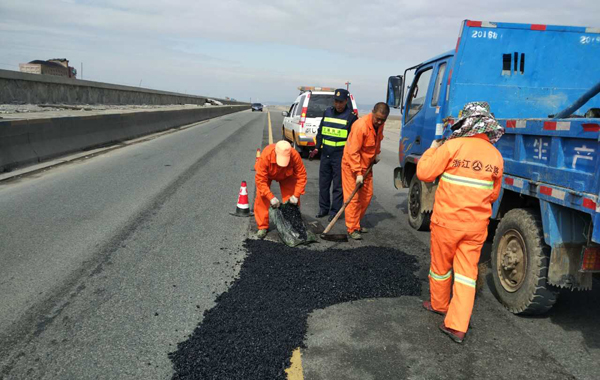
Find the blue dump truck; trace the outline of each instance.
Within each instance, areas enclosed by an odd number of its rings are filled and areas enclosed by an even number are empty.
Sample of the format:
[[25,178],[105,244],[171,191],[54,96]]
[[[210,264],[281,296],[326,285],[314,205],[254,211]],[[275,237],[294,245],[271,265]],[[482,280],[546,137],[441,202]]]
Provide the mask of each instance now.
[[[559,288],[592,289],[593,273],[600,272],[600,164],[598,155],[600,130],[600,49],[600,28],[486,22],[466,20],[462,24],[455,49],[405,70],[404,75],[389,77],[387,103],[402,110],[402,127],[399,144],[399,167],[394,170],[395,188],[408,188],[408,222],[416,230],[427,230],[438,183],[421,183],[415,174],[418,160],[434,139],[447,138],[451,132],[449,127],[457,119],[463,106],[471,101],[488,101],[494,114],[507,131],[496,145],[504,158],[505,168],[501,195],[493,207],[494,226],[491,265],[494,286],[499,300],[514,314],[539,314],[548,311],[557,300]],[[414,74],[412,82],[405,90],[404,81],[408,71]]]

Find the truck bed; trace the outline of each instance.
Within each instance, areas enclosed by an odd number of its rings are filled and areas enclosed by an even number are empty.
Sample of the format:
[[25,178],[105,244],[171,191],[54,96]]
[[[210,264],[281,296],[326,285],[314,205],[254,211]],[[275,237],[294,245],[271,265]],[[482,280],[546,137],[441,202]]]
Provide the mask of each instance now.
[[[598,197],[600,190],[600,161],[598,157],[600,130],[600,120],[579,118],[575,119],[498,119],[506,129],[506,133],[496,145],[504,158],[505,169],[503,185],[505,189],[532,196],[551,202],[582,211],[589,214],[600,222],[600,208]],[[594,232],[594,236],[600,237],[600,232]]]

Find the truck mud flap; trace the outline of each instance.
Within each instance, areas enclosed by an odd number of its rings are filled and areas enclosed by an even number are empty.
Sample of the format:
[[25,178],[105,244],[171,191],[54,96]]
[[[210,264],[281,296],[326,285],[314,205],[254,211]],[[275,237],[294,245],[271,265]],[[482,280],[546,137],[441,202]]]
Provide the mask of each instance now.
[[437,189],[438,185],[437,179],[436,182],[422,182],[421,203],[422,207],[422,211],[426,212],[433,211],[434,202],[435,198],[435,193]]
[[394,170],[394,187],[397,189],[407,188],[406,187],[403,181],[403,168],[401,167],[396,167]]
[[583,290],[591,290],[592,286],[592,273],[585,273],[580,271],[582,256],[582,245],[577,244],[573,245],[564,244],[556,246],[552,249],[548,274],[548,281],[551,285],[563,288]]

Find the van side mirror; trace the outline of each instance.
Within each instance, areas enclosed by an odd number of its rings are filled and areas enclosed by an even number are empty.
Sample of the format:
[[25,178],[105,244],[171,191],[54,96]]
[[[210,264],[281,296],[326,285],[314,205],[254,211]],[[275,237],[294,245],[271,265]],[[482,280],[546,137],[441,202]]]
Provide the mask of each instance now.
[[397,76],[393,76],[389,77],[388,82],[387,94],[386,103],[390,106],[397,109],[401,107],[403,99],[402,100],[403,78],[400,74]]
[[289,115],[287,111],[282,111],[282,116],[286,117],[290,116]]

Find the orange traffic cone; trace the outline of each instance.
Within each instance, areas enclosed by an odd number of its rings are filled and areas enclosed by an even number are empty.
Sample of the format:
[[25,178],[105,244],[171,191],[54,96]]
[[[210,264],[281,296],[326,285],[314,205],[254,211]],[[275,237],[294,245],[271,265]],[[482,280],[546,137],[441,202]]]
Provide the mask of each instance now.
[[251,214],[249,207],[247,187],[246,181],[242,181],[238,197],[238,200],[235,213],[231,213],[231,215],[242,217],[249,217]]
[[251,170],[251,171],[255,171],[256,170],[255,168],[256,164],[258,161],[260,157],[261,153],[259,148],[258,148],[256,153],[256,157],[255,164]]

